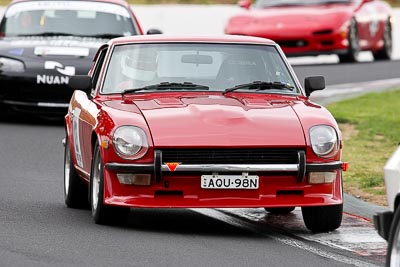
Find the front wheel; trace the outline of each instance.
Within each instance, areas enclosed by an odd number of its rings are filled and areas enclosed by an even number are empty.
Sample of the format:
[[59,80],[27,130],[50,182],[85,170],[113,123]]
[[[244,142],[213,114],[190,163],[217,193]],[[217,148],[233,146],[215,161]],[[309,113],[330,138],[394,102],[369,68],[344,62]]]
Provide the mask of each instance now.
[[359,51],[360,53],[359,39],[357,23],[355,19],[352,19],[349,29],[348,36],[348,46],[347,53],[342,55],[339,55],[339,58],[340,62],[356,62],[358,61]]
[[397,208],[392,222],[389,234],[388,243],[388,248],[387,252],[386,265],[387,267],[400,266],[400,208]]
[[302,207],[302,213],[304,222],[307,228],[311,231],[316,233],[319,232],[325,232],[332,231],[340,227],[342,219],[343,208],[343,204],[338,205],[327,206],[307,207]]
[[101,156],[98,142],[97,141],[94,150],[93,158],[92,162],[90,178],[90,198],[92,214],[95,224],[111,224],[121,222],[126,218],[129,212],[129,208],[121,207],[110,206],[104,204],[104,167]]
[[66,139],[64,157],[64,196],[65,204],[70,208],[89,208],[87,197],[88,193],[88,188],[79,177],[76,171],[72,160],[71,153],[70,144],[67,136]]
[[373,53],[373,56],[375,60],[390,60],[392,56],[393,45],[392,42],[392,32],[391,25],[390,21],[387,21],[385,25],[385,26],[382,39],[384,44],[382,49],[378,51]]

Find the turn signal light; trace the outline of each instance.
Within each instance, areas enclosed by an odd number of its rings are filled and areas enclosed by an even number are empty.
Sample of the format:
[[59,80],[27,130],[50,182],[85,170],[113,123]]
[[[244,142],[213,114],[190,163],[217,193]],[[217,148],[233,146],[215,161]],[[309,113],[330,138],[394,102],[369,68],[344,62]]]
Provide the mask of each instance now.
[[331,183],[335,180],[336,176],[336,172],[335,171],[333,172],[310,172],[308,176],[308,180],[309,184],[318,184]]
[[138,174],[122,173],[118,173],[117,176],[118,179],[121,184],[132,185],[150,185],[151,183],[151,175],[149,174]]
[[341,167],[343,171],[348,171],[349,167],[349,163],[347,162],[343,162],[342,167]]

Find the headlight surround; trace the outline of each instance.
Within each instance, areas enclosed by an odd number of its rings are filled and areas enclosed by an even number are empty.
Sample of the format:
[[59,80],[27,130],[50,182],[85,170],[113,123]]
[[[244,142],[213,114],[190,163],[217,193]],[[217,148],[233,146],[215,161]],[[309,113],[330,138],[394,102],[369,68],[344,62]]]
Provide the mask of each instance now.
[[24,63],[18,60],[2,57],[0,57],[0,72],[19,72],[17,73],[24,72],[25,70]]
[[310,136],[311,143],[312,149],[317,156],[326,158],[334,156],[339,151],[338,139],[336,130],[332,127],[327,125],[318,125],[310,128],[309,132]]
[[147,152],[149,147],[146,134],[143,129],[133,126],[120,126],[114,131],[113,138],[113,146],[117,154],[121,157],[127,159],[137,159],[143,157]]

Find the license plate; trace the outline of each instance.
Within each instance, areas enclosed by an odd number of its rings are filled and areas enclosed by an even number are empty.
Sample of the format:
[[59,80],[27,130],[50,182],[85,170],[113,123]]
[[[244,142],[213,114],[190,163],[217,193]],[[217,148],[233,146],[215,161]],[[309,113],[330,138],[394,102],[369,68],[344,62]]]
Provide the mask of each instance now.
[[259,177],[255,175],[246,176],[236,175],[201,175],[201,188],[206,189],[259,189]]

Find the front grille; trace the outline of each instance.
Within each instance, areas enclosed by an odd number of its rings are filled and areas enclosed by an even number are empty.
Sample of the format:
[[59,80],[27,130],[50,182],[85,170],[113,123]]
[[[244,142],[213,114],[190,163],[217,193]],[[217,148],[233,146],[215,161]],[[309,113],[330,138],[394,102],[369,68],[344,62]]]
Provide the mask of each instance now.
[[331,40],[324,40],[326,41],[321,41],[321,45],[326,46],[330,46],[334,44],[335,43]]
[[313,32],[314,35],[323,35],[332,34],[333,32],[333,30],[329,29],[324,29],[326,30],[321,30]]
[[217,149],[162,149],[162,162],[180,162],[183,164],[298,164],[298,149],[236,149],[228,148],[230,149],[219,148]]
[[304,47],[308,46],[308,42],[305,40],[277,40],[279,41],[275,41],[282,47],[290,47],[294,48],[299,47]]

